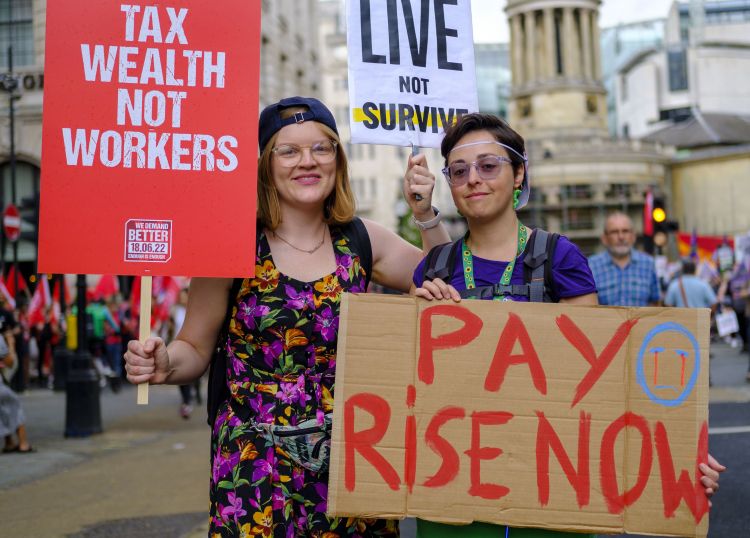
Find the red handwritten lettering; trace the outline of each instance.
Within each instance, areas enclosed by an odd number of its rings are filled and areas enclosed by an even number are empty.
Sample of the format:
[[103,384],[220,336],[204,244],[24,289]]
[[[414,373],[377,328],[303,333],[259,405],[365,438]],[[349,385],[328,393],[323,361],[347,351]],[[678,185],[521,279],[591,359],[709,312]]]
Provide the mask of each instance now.
[[481,447],[481,433],[480,429],[482,425],[499,425],[507,423],[513,417],[512,413],[496,411],[472,412],[472,423],[471,448],[464,453],[470,458],[470,471],[471,485],[468,493],[473,496],[489,499],[500,499],[510,492],[509,488],[496,484],[481,482],[481,461],[495,459],[503,453],[502,449],[491,447]]
[[546,506],[549,501],[549,467],[550,447],[555,454],[569,482],[575,490],[578,504],[581,508],[589,504],[590,498],[590,476],[589,453],[591,422],[591,415],[581,411],[579,421],[578,454],[578,465],[577,470],[573,465],[559,437],[543,412],[536,411],[539,421],[536,445],[537,469],[537,481],[539,501],[542,506]]
[[[535,388],[543,395],[547,394],[546,377],[540,361],[523,322],[518,315],[510,312],[508,320],[499,339],[494,356],[485,380],[484,389],[490,391],[498,391],[503,383],[507,370],[511,365],[526,364],[529,368]],[[512,354],[516,341],[520,344],[522,352],[516,355]]]
[[626,340],[633,327],[639,321],[636,319],[624,321],[618,328],[615,333],[598,357],[589,339],[579,327],[567,315],[562,315],[557,318],[556,322],[562,334],[579,352],[592,367],[577,386],[571,409],[586,395],[605,372]]
[[416,390],[414,385],[408,385],[407,390],[407,399],[406,403],[410,413],[406,416],[405,433],[404,478],[409,492],[411,493],[415,482],[416,470],[416,459],[417,453],[416,449],[417,441],[416,417],[412,414],[416,399]]
[[[420,352],[418,360],[418,376],[421,381],[429,385],[434,382],[434,361],[433,354],[435,350],[444,349],[450,349],[466,345],[478,336],[483,325],[482,319],[464,307],[452,305],[439,305],[427,308],[422,312],[420,320]],[[435,338],[432,335],[433,316],[447,316],[461,321],[465,324],[458,330],[441,335]]]
[[[392,490],[398,490],[400,482],[398,474],[388,461],[373,446],[382,439],[388,428],[390,422],[391,410],[386,400],[374,394],[366,393],[359,393],[346,400],[344,408],[345,479],[345,486],[348,491],[354,491],[356,480],[355,452],[359,452],[380,474]],[[354,431],[356,408],[367,412],[374,418],[374,423],[371,428],[359,431]]]
[[[651,436],[646,418],[631,412],[626,412],[613,422],[604,432],[600,449],[600,476],[602,491],[610,513],[619,514],[623,512],[626,507],[632,505],[641,495],[648,481],[653,459],[653,452],[651,444]],[[617,483],[617,470],[615,460],[615,443],[620,432],[627,427],[633,427],[641,434],[642,442],[639,463],[638,478],[635,485],[620,496]]]
[[438,411],[431,420],[425,432],[425,441],[428,447],[442,458],[442,462],[440,467],[436,473],[425,481],[424,486],[429,487],[439,487],[449,483],[455,479],[458,473],[460,464],[458,454],[452,445],[439,434],[440,428],[449,420],[465,418],[465,409],[458,407],[445,407]]
[[668,518],[673,517],[683,498],[695,519],[696,524],[700,522],[703,517],[708,511],[708,500],[705,494],[704,489],[700,481],[701,474],[698,468],[699,462],[707,460],[708,448],[708,427],[706,421],[702,424],[698,440],[698,450],[694,472],[695,480],[691,479],[690,473],[686,470],[681,470],[679,479],[676,479],[673,460],[665,425],[658,420],[655,429],[655,443],[659,462],[662,485],[662,494],[664,506],[664,515]]

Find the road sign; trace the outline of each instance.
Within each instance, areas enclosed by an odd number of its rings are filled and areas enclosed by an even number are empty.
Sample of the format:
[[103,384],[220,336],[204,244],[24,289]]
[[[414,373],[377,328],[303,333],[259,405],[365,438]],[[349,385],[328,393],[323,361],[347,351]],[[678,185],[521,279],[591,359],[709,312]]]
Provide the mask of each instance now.
[[4,232],[8,240],[12,242],[17,241],[20,235],[20,229],[21,221],[18,208],[13,204],[8,204],[3,213],[3,226]]

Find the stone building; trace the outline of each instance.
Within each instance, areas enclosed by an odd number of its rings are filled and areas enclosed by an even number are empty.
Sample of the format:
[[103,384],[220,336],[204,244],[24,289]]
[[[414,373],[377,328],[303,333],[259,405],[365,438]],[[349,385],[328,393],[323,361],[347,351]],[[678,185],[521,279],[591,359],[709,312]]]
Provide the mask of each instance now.
[[658,192],[665,191],[669,158],[658,143],[611,139],[608,132],[606,94],[602,81],[598,16],[600,0],[507,0],[506,11],[511,31],[511,64],[513,76],[509,121],[526,138],[530,162],[532,197],[520,216],[525,223],[565,234],[589,254],[597,248],[607,212],[617,209],[630,214],[638,230],[641,226],[645,190],[650,188]]

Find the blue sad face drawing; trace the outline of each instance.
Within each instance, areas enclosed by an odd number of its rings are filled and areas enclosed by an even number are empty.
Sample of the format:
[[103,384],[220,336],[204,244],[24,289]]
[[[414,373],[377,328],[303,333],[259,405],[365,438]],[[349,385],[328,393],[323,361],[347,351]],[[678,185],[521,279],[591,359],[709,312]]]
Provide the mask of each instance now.
[[[649,331],[644,339],[637,356],[636,375],[639,384],[644,392],[653,403],[669,407],[679,406],[694,390],[700,372],[701,352],[695,336],[681,324],[669,322],[657,325]],[[669,341],[672,345],[666,346]]]

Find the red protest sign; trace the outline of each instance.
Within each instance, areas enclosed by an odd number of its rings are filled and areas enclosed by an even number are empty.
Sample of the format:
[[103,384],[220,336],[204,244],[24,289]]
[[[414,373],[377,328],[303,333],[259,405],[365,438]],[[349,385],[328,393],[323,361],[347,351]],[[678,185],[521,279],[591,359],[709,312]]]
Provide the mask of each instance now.
[[21,222],[18,208],[12,204],[8,204],[3,213],[3,226],[4,232],[9,241],[13,242],[17,241],[20,236],[20,224]]
[[260,0],[226,0],[220,5],[200,0],[183,0],[173,7],[152,1],[96,2],[80,0],[50,3],[47,8],[45,86],[39,249],[39,271],[53,273],[80,273],[213,276],[242,276],[250,273],[253,266],[256,190],[258,94],[260,31]]

